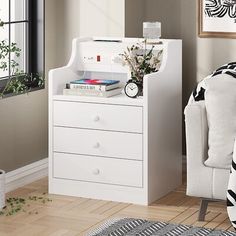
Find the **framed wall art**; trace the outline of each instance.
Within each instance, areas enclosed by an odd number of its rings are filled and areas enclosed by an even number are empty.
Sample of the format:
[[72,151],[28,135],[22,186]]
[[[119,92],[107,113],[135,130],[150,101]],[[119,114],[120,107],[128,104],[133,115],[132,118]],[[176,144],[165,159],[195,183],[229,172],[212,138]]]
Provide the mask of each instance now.
[[199,10],[199,37],[215,37],[224,38],[222,37],[229,38],[236,38],[236,0],[198,0],[199,4],[198,8]]

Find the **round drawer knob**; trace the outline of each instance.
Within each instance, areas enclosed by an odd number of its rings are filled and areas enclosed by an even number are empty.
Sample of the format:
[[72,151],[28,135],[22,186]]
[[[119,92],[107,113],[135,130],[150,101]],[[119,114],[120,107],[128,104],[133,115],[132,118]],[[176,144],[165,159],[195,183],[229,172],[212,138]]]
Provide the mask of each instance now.
[[94,169],[93,172],[94,175],[99,175],[100,174],[100,170],[98,169]]
[[94,118],[94,122],[98,122],[100,119],[100,117],[99,116],[95,116]]
[[94,148],[98,149],[100,147],[100,143],[97,142],[94,146]]

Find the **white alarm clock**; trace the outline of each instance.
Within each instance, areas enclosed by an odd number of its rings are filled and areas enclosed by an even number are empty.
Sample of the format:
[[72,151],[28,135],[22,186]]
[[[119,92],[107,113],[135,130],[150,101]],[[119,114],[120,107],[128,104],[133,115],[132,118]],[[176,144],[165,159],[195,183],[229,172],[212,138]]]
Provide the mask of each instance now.
[[141,84],[136,82],[132,80],[131,80],[129,81],[128,81],[124,89],[126,95],[131,98],[135,98],[139,96],[140,95],[142,91],[142,87]]

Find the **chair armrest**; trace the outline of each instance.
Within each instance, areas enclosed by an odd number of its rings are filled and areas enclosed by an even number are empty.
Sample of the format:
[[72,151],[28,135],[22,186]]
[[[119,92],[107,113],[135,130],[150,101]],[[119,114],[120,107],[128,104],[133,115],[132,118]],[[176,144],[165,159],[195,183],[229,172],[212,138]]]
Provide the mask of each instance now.
[[208,151],[208,127],[206,111],[205,102],[202,101],[192,104],[186,106],[184,113],[185,113],[186,136],[187,158],[188,165],[189,165],[193,167],[195,166],[204,165],[204,161],[205,161],[208,155],[207,153]]
[[203,101],[188,105],[185,109],[186,136],[187,148],[187,189],[186,193],[190,196],[200,197],[214,199],[225,199],[228,176],[229,172],[223,169],[212,168],[204,165],[205,160],[208,156],[208,129],[207,114],[205,105],[204,101]]

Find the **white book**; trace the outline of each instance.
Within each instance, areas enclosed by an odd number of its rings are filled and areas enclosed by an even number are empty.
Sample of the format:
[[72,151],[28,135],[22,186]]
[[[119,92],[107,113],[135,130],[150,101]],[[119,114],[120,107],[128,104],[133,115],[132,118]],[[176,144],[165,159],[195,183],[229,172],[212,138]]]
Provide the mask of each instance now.
[[110,97],[118,95],[122,93],[123,88],[118,88],[114,89],[107,91],[88,90],[74,89],[64,89],[63,91],[63,95],[69,95],[80,96],[84,96],[101,97]]
[[70,89],[74,89],[89,90],[103,91],[107,91],[121,87],[119,83],[108,85],[95,85],[89,84],[91,85],[87,84],[76,84],[70,83],[69,86]]

